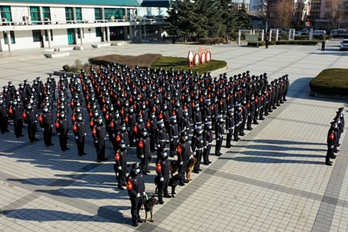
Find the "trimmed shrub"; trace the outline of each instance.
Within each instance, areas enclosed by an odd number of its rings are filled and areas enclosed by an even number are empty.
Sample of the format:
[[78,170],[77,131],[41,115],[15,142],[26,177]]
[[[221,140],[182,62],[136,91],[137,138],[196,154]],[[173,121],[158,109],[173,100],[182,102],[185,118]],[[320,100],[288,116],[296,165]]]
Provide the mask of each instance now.
[[205,45],[212,45],[217,44],[224,43],[223,38],[217,37],[219,38],[202,38],[198,40],[198,43]]
[[[305,40],[281,40],[277,41],[269,41],[269,45],[315,45],[320,41],[315,40],[311,41]],[[257,43],[255,42],[248,42],[248,46],[255,47],[257,46]],[[265,41],[260,41],[258,42],[259,46],[265,46]]]
[[67,65],[65,65],[62,67],[64,71],[68,72],[70,70],[70,66],[66,64]]
[[147,53],[149,54],[145,54],[137,56],[133,56],[121,55],[113,54],[102,56],[90,58],[88,61],[92,64],[101,66],[99,65],[107,66],[108,64],[111,65],[115,63],[122,65],[126,65],[131,68],[134,68],[136,64],[140,67],[151,67],[152,63],[162,56],[161,54],[153,54]]
[[331,95],[348,96],[348,69],[333,68],[331,69],[325,69],[314,78],[311,80],[309,84],[311,91],[320,94],[327,95]]

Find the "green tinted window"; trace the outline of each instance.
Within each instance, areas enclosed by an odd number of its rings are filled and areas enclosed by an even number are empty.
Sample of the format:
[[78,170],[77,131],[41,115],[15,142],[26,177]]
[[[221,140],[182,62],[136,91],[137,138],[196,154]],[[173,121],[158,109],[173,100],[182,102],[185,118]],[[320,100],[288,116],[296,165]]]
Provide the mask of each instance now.
[[[15,38],[14,31],[10,31],[10,38],[11,44],[15,44]],[[3,31],[3,35],[5,44],[9,44],[8,43],[7,35],[8,31],[4,32]]]
[[71,7],[67,7],[65,8],[66,16],[66,21],[70,21],[74,20],[73,13],[73,8]]
[[0,6],[1,17],[2,19],[6,19],[8,22],[12,21],[11,14],[11,10],[10,6]]
[[82,12],[81,8],[77,8],[79,7],[75,8],[76,16],[76,21],[79,23],[83,22],[82,21]]
[[38,24],[40,20],[40,16],[39,7],[30,7],[30,12],[31,22],[34,24]]
[[49,22],[51,20],[50,9],[50,7],[42,7],[42,11],[43,17],[44,20],[49,19]]
[[100,8],[96,8],[94,9],[95,13],[95,20],[102,20],[102,9]]

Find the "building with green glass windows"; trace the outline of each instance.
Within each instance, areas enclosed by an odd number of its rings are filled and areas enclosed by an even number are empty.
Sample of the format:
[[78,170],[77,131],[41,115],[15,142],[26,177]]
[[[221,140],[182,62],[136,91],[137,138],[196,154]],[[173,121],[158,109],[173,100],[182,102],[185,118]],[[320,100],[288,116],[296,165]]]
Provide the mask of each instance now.
[[1,16],[0,27],[0,51],[8,51],[32,48],[51,48],[60,47],[66,45],[82,45],[115,40],[122,40],[143,39],[155,36],[160,37],[162,33],[163,19],[166,13],[165,7],[160,11],[162,15],[153,15],[153,11],[148,7],[142,7],[137,0],[104,0],[100,1],[96,0],[5,0],[0,2],[0,12]]

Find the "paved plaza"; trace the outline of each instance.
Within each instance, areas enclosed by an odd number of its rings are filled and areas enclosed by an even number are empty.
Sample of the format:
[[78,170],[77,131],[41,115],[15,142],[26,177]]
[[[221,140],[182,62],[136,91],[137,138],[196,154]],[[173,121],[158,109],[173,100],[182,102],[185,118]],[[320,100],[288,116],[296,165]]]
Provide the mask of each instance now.
[[[239,47],[234,44],[202,47],[212,51],[213,59],[227,60],[228,68],[219,72],[226,72],[230,76],[249,70],[252,75],[258,75],[266,72],[270,81],[288,73],[291,84],[286,102],[257,125],[229,149],[223,148],[221,158],[211,154],[212,165],[202,167],[203,171],[199,174],[192,173],[193,181],[183,187],[178,186],[176,198],[164,199],[165,203],[154,207],[154,222],[147,222],[133,228],[130,213],[130,203],[127,191],[118,190],[113,167],[113,150],[111,144],[107,142],[107,156],[110,160],[101,164],[96,162],[96,155],[90,130],[87,128],[86,156],[78,157],[77,148],[71,131],[68,142],[69,152],[61,152],[57,136],[53,137],[54,146],[45,148],[41,132],[37,134],[38,142],[30,143],[27,136],[17,139],[13,132],[13,125],[8,126],[12,132],[0,135],[0,192],[0,231],[156,231],[160,232],[171,231],[304,231],[348,231],[348,182],[345,178],[348,162],[348,137],[345,130],[341,138],[341,146],[337,158],[331,167],[324,165],[326,150],[327,132],[338,108],[347,105],[347,99],[341,98],[313,97],[309,96],[309,81],[322,70],[328,68],[347,68],[348,53],[338,51],[339,41],[329,41],[325,52],[320,52],[320,46],[275,46],[255,48]],[[0,86],[5,85],[11,79],[16,86],[26,78],[31,82],[38,75],[45,82],[48,73],[61,69],[64,64],[73,64],[76,59],[86,62],[91,57],[115,53],[119,54],[136,55],[147,53],[159,53],[165,55],[185,57],[189,50],[198,51],[198,45],[151,44],[128,44],[123,46],[94,49],[86,45],[84,51],[71,51],[69,57],[50,59],[45,59],[40,50],[5,53],[0,53]],[[150,166],[151,174],[145,177],[147,191],[150,195],[154,193],[155,166],[152,162]],[[131,162],[137,161],[134,148],[129,150]],[[218,76],[218,72],[213,72],[213,76]]]

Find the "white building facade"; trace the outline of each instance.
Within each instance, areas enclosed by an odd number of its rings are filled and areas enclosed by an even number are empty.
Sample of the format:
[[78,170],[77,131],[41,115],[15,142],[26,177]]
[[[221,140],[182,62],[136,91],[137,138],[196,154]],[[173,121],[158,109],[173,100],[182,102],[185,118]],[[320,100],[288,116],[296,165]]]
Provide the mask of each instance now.
[[80,45],[117,40],[129,40],[137,38],[141,39],[154,34],[161,36],[162,30],[163,18],[153,18],[139,17],[137,13],[140,6],[137,0],[104,0],[100,1],[96,0],[24,0],[6,0],[0,3],[0,11],[1,15],[0,28],[0,51],[9,51],[32,48],[52,48],[67,45]]

